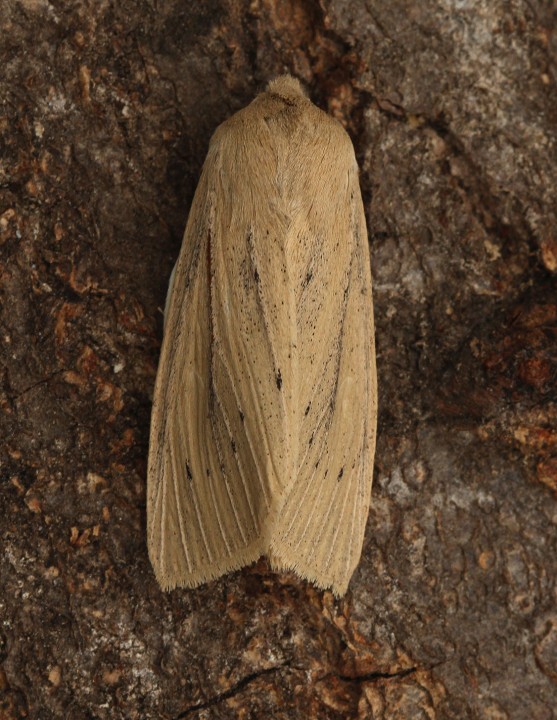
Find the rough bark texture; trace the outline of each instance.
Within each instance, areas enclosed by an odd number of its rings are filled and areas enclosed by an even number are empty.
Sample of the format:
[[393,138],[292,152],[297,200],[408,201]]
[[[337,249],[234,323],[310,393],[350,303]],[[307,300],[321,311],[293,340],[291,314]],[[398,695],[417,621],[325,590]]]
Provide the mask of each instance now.
[[[2,0],[0,7],[0,346],[1,378],[0,605],[0,718],[144,719],[159,718],[488,718],[492,720],[550,720],[557,717],[557,458],[556,133],[557,121],[555,7],[549,0],[394,0],[388,4],[372,0],[208,0]],[[153,578],[145,547],[145,471],[151,396],[159,351],[165,290],[210,135],[218,123],[249,101],[266,80],[288,69],[306,83],[314,100],[346,124],[360,158],[373,261],[381,412],[374,495],[362,561],[341,603],[291,576],[271,574],[264,561],[195,591],[161,592]]]

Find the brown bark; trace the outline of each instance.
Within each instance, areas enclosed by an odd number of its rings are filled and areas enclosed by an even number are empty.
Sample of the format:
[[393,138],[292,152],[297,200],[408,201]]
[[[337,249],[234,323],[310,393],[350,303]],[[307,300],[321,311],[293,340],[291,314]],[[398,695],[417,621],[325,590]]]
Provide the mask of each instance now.
[[[0,718],[401,718],[468,718],[552,720],[557,704],[556,520],[557,462],[556,128],[557,121],[555,9],[540,0],[419,1],[279,0],[184,2],[177,0],[3,0],[0,9],[0,367],[1,371],[0,602]],[[271,574],[263,562],[195,591],[160,592],[153,577],[145,547],[145,472],[151,395],[160,344],[165,290],[210,135],[221,121],[249,101],[268,79],[287,69],[306,83],[313,99],[345,123],[358,151],[371,238],[381,408],[373,503],[362,561],[341,603],[291,576]]]

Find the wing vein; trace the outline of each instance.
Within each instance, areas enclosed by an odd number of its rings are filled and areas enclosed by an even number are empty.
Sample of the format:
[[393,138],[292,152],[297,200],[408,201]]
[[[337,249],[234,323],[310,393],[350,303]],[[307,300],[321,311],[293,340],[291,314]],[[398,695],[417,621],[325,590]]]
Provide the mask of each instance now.
[[[254,526],[255,528],[258,525],[255,514],[247,483],[244,469],[239,457],[237,450],[232,452],[242,483],[242,489],[246,498]],[[231,444],[234,443],[234,438],[231,431],[229,419],[224,405],[220,400],[219,396],[216,393],[214,396],[215,400],[219,407]]]
[[177,483],[178,472],[177,471],[176,461],[172,445],[170,442],[168,446],[170,455],[172,482],[179,523],[179,531],[181,543],[188,567],[188,572],[192,572],[192,567],[187,547],[187,543],[184,532],[185,525],[182,511]]
[[215,426],[215,420],[214,413],[210,413],[210,419],[213,437],[219,460],[219,465],[225,484],[225,486],[228,497],[233,513],[236,525],[242,539],[242,543],[246,546],[247,542],[242,524],[239,519],[237,509],[231,493],[229,480],[225,468],[223,453]]
[[[254,451],[253,441],[247,428],[244,423],[243,428],[254,463],[257,469],[258,475],[263,493],[266,507],[269,508],[270,504],[270,500],[268,490],[265,485],[261,480],[264,476],[259,465],[257,455]],[[236,402],[237,408],[240,409],[241,405],[230,370],[220,349],[217,346],[217,354],[227,376]],[[266,455],[270,457],[269,438],[266,431],[266,425],[261,420],[259,416],[260,427],[264,428],[265,447]],[[247,373],[250,379],[250,387],[254,387],[252,375],[248,365]]]

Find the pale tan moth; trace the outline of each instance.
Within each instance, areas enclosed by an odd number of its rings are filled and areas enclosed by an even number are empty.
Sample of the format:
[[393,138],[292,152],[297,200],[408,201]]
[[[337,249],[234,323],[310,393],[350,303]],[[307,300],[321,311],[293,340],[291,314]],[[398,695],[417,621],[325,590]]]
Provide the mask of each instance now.
[[214,133],[194,198],[167,302],[164,336],[154,394],[148,470],[147,528],[149,556],[162,589],[197,586],[266,556],[274,570],[289,570],[342,597],[360,557],[370,501],[377,411],[377,397],[370,262],[365,218],[353,145],[341,125],[309,101],[296,78],[280,76],[250,104],[222,124]]

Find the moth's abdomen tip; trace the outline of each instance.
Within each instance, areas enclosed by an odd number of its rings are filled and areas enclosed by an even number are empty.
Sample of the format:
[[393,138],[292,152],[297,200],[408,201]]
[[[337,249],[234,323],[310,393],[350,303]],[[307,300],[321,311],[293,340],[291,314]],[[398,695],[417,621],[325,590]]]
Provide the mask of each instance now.
[[289,99],[294,99],[302,97],[305,98],[307,97],[305,90],[298,79],[288,74],[284,74],[270,81],[266,87],[267,92],[272,93],[281,97]]

